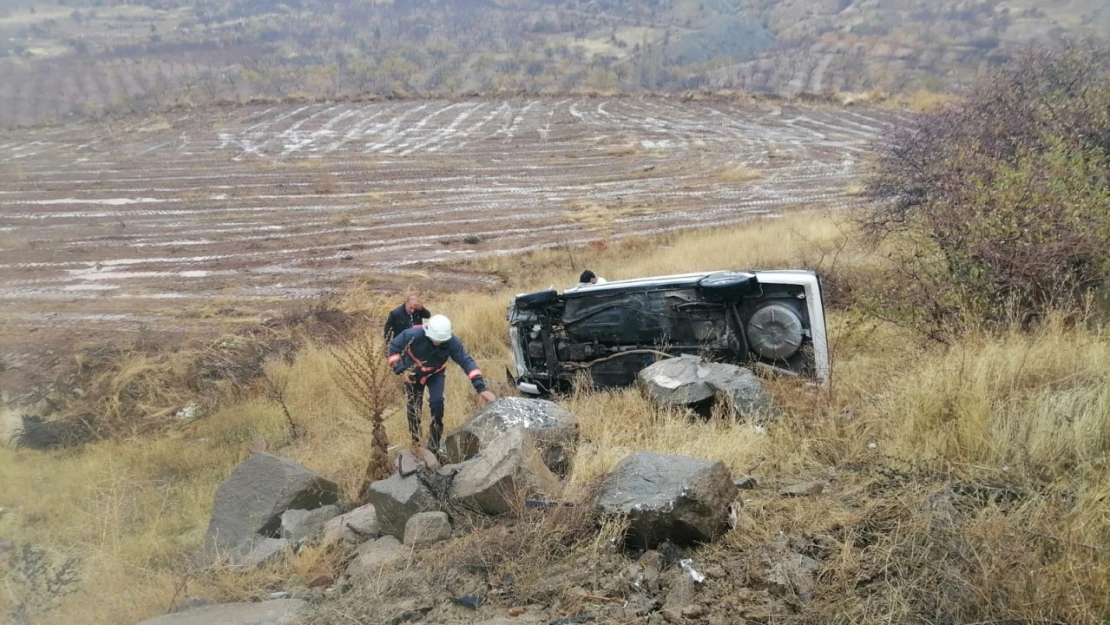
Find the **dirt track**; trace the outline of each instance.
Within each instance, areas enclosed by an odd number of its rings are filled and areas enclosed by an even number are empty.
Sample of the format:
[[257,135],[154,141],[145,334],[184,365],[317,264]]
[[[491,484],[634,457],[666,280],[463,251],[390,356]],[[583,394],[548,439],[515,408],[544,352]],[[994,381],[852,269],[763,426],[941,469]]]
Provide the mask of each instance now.
[[380,284],[406,285],[416,264],[432,281],[443,276],[433,267],[439,261],[617,236],[730,223],[792,207],[843,207],[854,202],[846,193],[859,162],[887,115],[876,111],[765,104],[737,107],[728,104],[628,99],[540,100],[442,102],[438,101],[256,106],[22,131],[0,135],[0,303],[7,343],[25,341],[27,329],[67,326],[80,336],[147,322],[154,327],[179,325],[199,316],[196,311],[240,306],[257,311],[277,300],[312,296],[369,273]]

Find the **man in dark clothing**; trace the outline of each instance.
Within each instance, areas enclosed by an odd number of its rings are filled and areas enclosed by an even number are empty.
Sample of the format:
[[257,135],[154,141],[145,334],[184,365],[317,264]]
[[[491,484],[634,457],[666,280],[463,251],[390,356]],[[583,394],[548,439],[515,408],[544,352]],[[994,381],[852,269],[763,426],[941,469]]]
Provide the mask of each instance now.
[[425,387],[429,392],[429,405],[432,419],[429,431],[428,449],[433,453],[438,452],[443,428],[445,370],[449,359],[455,361],[466,373],[475,390],[484,401],[489,402],[496,400],[496,396],[488,390],[481,371],[474,360],[466,351],[460,340],[453,336],[450,319],[442,315],[436,315],[424,326],[407,329],[393,338],[388,347],[388,360],[395,374],[404,376],[407,402],[406,409],[408,424],[414,445],[420,442],[422,403]]
[[421,327],[423,320],[431,317],[431,313],[423,306],[419,298],[415,296],[409,296],[403,304],[391,311],[386,321],[384,329],[384,339],[389,341],[406,330],[415,327]]

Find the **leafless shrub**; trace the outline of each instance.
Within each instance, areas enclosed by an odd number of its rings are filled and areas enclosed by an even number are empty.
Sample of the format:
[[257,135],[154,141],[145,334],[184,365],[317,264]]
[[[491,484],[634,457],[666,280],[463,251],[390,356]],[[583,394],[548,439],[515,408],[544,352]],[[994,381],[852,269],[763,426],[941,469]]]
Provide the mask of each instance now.
[[302,431],[296,424],[290,412],[286,401],[288,384],[287,372],[278,373],[277,368],[265,368],[263,374],[263,382],[268,398],[280,407],[287,424],[291,439],[296,440],[301,437]]

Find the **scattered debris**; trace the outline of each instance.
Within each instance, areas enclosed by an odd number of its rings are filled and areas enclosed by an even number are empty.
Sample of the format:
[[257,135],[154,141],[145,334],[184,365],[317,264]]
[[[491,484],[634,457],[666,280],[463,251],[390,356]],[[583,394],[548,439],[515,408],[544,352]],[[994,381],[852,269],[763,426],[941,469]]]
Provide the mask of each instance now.
[[667,540],[679,545],[710,542],[723,535],[728,529],[729,504],[734,502],[737,492],[728,469],[721,461],[704,460],[674,455],[661,455],[650,452],[639,452],[622,460],[602,481],[596,504],[601,513],[627,515],[630,524],[626,541],[636,546],[653,547]]
[[705,582],[706,577],[695,569],[693,560],[688,558],[680,561],[680,565],[684,571],[686,571],[694,582],[700,584]]
[[196,404],[189,404],[175,413],[176,418],[187,421],[191,421],[201,417],[202,415],[202,410],[200,406]]
[[458,605],[476,610],[484,603],[485,599],[483,596],[471,594],[458,597],[452,599],[453,602]]

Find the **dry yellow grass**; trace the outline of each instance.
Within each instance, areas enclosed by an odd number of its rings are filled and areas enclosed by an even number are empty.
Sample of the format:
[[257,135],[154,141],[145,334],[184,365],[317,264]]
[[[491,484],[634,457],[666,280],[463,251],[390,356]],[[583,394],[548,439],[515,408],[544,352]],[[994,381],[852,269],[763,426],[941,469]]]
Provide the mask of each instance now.
[[[684,416],[656,411],[634,390],[612,393],[578,392],[564,402],[581,422],[583,440],[569,482],[572,496],[630,453],[643,449],[723,460],[737,474],[765,457],[759,476],[772,484],[835,472],[847,494],[840,499],[759,500],[746,507],[744,528],[710,550],[745,550],[781,531],[795,535],[836,534],[835,528],[887,523],[891,529],[871,538],[843,536],[821,582],[836,591],[841,623],[877,623],[885,613],[898,623],[921,618],[920,594],[938,583],[936,533],[913,509],[939,488],[927,477],[877,494],[863,475],[879,467],[1018,484],[1028,495],[1015,510],[987,504],[956,535],[972,560],[959,583],[987,597],[1013,596],[1007,614],[1093,623],[1110,608],[1110,560],[1097,549],[1110,541],[1110,493],[1106,460],[1110,447],[1110,341],[1101,334],[1052,322],[1037,333],[971,337],[952,349],[923,344],[914,334],[860,321],[852,313],[829,311],[834,356],[832,389],[816,390],[785,381],[772,386],[787,415],[765,430],[723,419],[691,424]],[[0,450],[0,504],[13,511],[0,515],[0,536],[47,545],[84,558],[85,582],[39,622],[104,624],[137,621],[165,610],[182,592],[224,600],[256,596],[278,580],[298,580],[335,564],[324,554],[308,550],[286,566],[247,575],[210,571],[188,576],[185,564],[201,544],[215,488],[246,455],[246,442],[265,435],[274,451],[340,483],[347,499],[354,499],[370,447],[370,428],[330,380],[331,352],[310,343],[290,362],[271,363],[270,374],[287,381],[286,404],[305,437],[291,441],[279,406],[259,397],[225,408],[195,424],[159,438],[97,443],[76,451],[46,453]],[[739,228],[647,239],[634,238],[586,249],[541,251],[517,258],[475,260],[467,269],[499,272],[507,286],[493,293],[424,294],[430,310],[446,313],[488,377],[498,382],[510,360],[504,321],[508,299],[518,291],[570,285],[584,266],[609,279],[694,270],[792,267],[836,248],[839,268],[870,268],[875,261],[865,250],[841,246],[842,230],[831,217],[806,215],[757,221]],[[467,380],[452,367],[448,370],[446,428],[459,424],[480,406]],[[342,307],[382,315],[390,303],[355,289],[341,301]],[[883,591],[858,597],[854,579],[873,568],[891,577]],[[385,423],[392,444],[407,442],[399,392]],[[527,563],[515,563],[519,578],[527,575]],[[890,558],[885,570],[874,563],[876,557]]]

